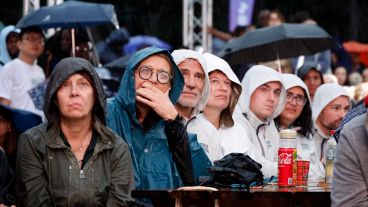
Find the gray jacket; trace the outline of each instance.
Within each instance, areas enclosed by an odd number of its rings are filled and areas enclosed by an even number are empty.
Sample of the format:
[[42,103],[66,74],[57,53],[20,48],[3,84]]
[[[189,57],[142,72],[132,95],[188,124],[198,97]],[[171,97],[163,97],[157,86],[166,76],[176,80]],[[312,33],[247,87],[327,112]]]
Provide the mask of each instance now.
[[[48,123],[32,128],[20,136],[17,155],[17,206],[128,206],[132,201],[130,193],[134,185],[133,168],[128,145],[117,135],[105,126],[105,111],[106,103],[101,81],[93,67],[88,61],[80,58],[65,58],[57,64],[51,76],[46,90],[44,110]],[[55,100],[56,93],[65,80],[74,74],[81,71],[87,72],[91,77],[96,99],[93,109],[93,129],[96,133],[97,141],[92,155],[81,170],[78,162],[70,148],[62,141],[59,117],[61,116]]]
[[337,156],[334,163],[334,168],[331,197],[332,205],[337,207],[346,206],[350,207],[355,206],[368,206],[368,152],[368,121],[367,123],[368,114],[364,114],[355,118],[345,125],[341,133],[337,150]]

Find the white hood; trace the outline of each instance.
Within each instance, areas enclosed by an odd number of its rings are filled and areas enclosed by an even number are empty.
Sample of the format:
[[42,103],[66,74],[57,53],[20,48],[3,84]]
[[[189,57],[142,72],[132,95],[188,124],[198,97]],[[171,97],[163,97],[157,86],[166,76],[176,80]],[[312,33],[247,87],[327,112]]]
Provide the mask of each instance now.
[[197,60],[202,67],[203,70],[205,75],[205,81],[203,91],[200,99],[193,111],[192,116],[196,115],[204,109],[208,99],[209,93],[209,80],[208,75],[206,62],[204,58],[203,54],[200,53],[196,51],[187,49],[180,49],[178,50],[174,50],[172,53],[173,58],[175,63],[178,65],[182,62],[187,59],[193,59]]
[[243,90],[239,99],[238,105],[240,109],[241,113],[245,113],[248,114],[250,110],[250,99],[255,90],[262,85],[269,82],[276,81],[280,82],[282,86],[279,102],[275,110],[269,119],[273,119],[279,115],[283,111],[286,101],[286,93],[284,85],[280,73],[271,68],[261,65],[255,65],[248,70],[243,79],[241,83]]
[[240,82],[228,63],[224,60],[214,55],[209,53],[205,53],[204,56],[207,64],[208,74],[214,70],[218,70],[224,73],[227,77],[233,84],[231,96],[230,101],[228,108],[228,110],[224,109],[228,112],[221,117],[221,122],[225,124],[228,128],[234,125],[234,122],[232,116],[233,113],[236,105],[239,99],[242,89]]
[[5,64],[11,61],[12,60],[7,49],[6,39],[8,35],[10,32],[14,32],[18,33],[20,32],[18,28],[17,30],[13,25],[9,25],[2,29],[0,33],[0,61],[4,63],[2,64]]
[[308,99],[309,103],[311,103],[311,101],[308,89],[305,83],[297,76],[293,74],[282,74],[282,78],[285,88],[285,90],[287,90],[294,87],[298,87],[296,86],[303,88],[304,92],[305,92]]
[[313,123],[316,124],[316,121],[318,117],[324,108],[332,101],[340,96],[345,96],[349,98],[349,96],[345,89],[341,86],[337,84],[333,83],[326,83],[318,87],[315,93],[314,99],[312,107],[312,111]]

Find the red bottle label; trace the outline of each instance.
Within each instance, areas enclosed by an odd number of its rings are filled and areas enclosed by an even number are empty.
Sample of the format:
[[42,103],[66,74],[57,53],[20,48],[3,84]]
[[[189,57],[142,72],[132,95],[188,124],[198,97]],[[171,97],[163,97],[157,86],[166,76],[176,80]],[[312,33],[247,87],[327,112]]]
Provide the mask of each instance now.
[[293,154],[295,149],[293,148],[279,148],[278,155],[278,185],[284,187],[292,187],[293,185]]

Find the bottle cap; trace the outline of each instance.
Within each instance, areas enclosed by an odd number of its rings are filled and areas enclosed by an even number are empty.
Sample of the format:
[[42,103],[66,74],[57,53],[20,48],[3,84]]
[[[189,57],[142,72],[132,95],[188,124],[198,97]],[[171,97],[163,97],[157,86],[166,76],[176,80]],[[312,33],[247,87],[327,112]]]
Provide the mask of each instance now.
[[285,130],[281,130],[279,133],[281,138],[288,139],[295,139],[297,136],[297,132],[295,130],[287,129],[283,129]]

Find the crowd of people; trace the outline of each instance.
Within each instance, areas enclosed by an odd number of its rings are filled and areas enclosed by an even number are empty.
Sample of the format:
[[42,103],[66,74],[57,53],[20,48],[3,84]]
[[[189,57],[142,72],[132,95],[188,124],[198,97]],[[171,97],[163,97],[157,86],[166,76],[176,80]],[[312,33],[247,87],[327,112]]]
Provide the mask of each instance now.
[[[331,59],[330,50],[310,57],[299,57],[289,61],[292,73],[281,73],[266,64],[258,64],[249,68],[243,77],[239,78],[227,61],[211,53],[202,53],[188,49],[178,49],[171,52],[165,49],[154,47],[147,47],[133,54],[120,81],[120,86],[113,97],[107,99],[101,78],[94,68],[90,42],[82,32],[77,38],[76,57],[71,57],[70,34],[68,30],[63,30],[54,37],[58,47],[46,47],[44,32],[37,26],[17,29],[10,25],[0,32],[0,205],[37,206],[136,206],[149,204],[149,200],[144,199],[136,201],[130,196],[133,189],[171,189],[183,186],[201,185],[204,179],[209,177],[209,168],[218,160],[231,153],[243,153],[262,165],[261,172],[267,180],[278,176],[278,165],[279,131],[285,129],[297,130],[297,152],[300,159],[311,161],[308,182],[317,183],[325,180],[326,153],[327,140],[332,136],[331,131],[339,128],[344,118],[358,116],[345,127],[341,132],[333,179],[332,202],[334,206],[368,203],[367,196],[366,171],[364,167],[367,139],[365,105],[361,100],[367,95],[364,85],[350,86],[355,80],[352,75],[366,72],[353,67],[348,69]],[[130,35],[123,29],[112,32],[108,39],[99,43],[96,48],[102,51],[101,60],[107,63],[123,55],[120,49]],[[259,13],[258,25],[277,26],[286,20],[279,11],[264,10]],[[45,85],[42,108],[36,104],[29,92],[41,84]],[[310,17],[300,14],[294,18],[301,23],[315,23]],[[354,195],[346,194],[342,191],[355,183],[356,190]],[[362,109],[357,113],[345,116],[354,105]],[[358,95],[351,92],[351,86],[360,91]]]

